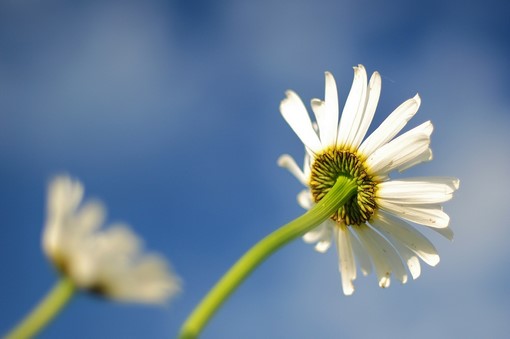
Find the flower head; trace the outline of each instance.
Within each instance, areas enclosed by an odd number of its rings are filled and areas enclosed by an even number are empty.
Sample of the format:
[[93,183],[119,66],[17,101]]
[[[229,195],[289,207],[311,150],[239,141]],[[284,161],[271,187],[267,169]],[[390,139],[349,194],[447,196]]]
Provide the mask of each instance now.
[[121,224],[113,225],[104,230],[100,229],[105,217],[105,209],[101,203],[92,201],[82,204],[84,189],[81,183],[66,176],[59,176],[52,181],[49,188],[46,226],[43,235],[43,249],[61,273],[71,278],[78,287],[111,299],[147,303],[161,303],[179,291],[179,280],[170,270],[165,260],[157,255],[142,253],[141,243],[137,236],[126,226]]
[[431,160],[430,137],[433,130],[432,122],[428,121],[398,136],[397,135],[418,110],[421,101],[418,95],[406,101],[394,110],[370,136],[365,137],[375,113],[381,90],[381,77],[376,71],[367,82],[367,73],[361,64],[354,69],[354,80],[340,119],[336,82],[331,73],[325,72],[325,100],[312,99],[311,105],[316,121],[312,122],[305,106],[297,94],[292,91],[286,91],[286,98],[281,102],[280,110],[284,118],[305,145],[306,153],[302,171],[291,156],[284,154],[279,159],[279,165],[286,168],[307,188],[298,195],[298,202],[304,208],[309,209],[323,197],[335,183],[338,176],[346,176],[355,180],[358,186],[357,193],[329,219],[304,236],[305,242],[314,243],[317,251],[324,252],[329,248],[333,238],[337,245],[343,292],[347,295],[353,294],[358,265],[365,276],[374,268],[381,287],[389,287],[391,274],[404,284],[407,280],[407,268],[415,280],[421,273],[419,258],[433,267],[439,262],[439,256],[433,244],[408,222],[424,225],[452,240],[453,234],[449,227],[449,216],[442,211],[441,203],[450,200],[459,186],[459,180],[451,177],[426,177],[390,180],[389,175],[394,169],[401,172],[419,163]]

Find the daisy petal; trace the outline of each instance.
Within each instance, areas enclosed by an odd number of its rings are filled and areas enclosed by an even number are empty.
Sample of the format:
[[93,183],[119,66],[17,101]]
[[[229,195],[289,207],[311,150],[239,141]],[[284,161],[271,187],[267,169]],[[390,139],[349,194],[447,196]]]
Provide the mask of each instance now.
[[394,180],[385,182],[378,184],[377,195],[378,198],[397,203],[404,204],[428,204],[445,202],[449,200],[453,197],[453,193],[459,188],[459,179],[450,177],[425,177],[421,178],[410,178],[399,180]]
[[376,110],[380,95],[381,89],[381,78],[378,72],[374,72],[370,80],[368,88],[367,97],[367,101],[366,106],[362,111],[358,113],[360,117],[359,126],[356,134],[352,141],[351,146],[354,149],[358,149],[366,134],[373,119]]
[[356,277],[356,268],[354,258],[353,249],[352,249],[350,232],[347,226],[340,224],[335,228],[336,233],[337,247],[339,259],[339,269],[341,273],[342,287],[344,295],[351,295],[354,291],[353,281]]
[[361,145],[358,152],[366,158],[370,156],[375,151],[392,139],[396,135],[398,134],[411,118],[415,115],[419,108],[421,100],[418,94],[415,97],[408,100],[403,103],[388,116],[383,122]]
[[303,172],[299,167],[295,161],[291,156],[287,154],[284,154],[279,157],[277,162],[280,167],[285,168],[299,180],[302,184],[306,186],[308,185],[308,181]]
[[376,178],[385,176],[390,172],[396,169],[407,168],[410,163],[416,164],[416,158],[420,158],[421,154],[429,152],[430,136],[433,130],[432,124],[428,121],[401,135],[377,150],[367,159],[366,163],[372,173],[377,173]]
[[298,194],[297,198],[298,204],[303,208],[308,210],[312,208],[313,207],[315,203],[312,199],[312,198],[311,194],[309,190],[303,190]]
[[330,146],[334,146],[336,143],[339,113],[337,88],[335,80],[333,76],[330,72],[325,72],[325,100],[313,99],[311,103],[313,111],[314,111],[319,128],[321,144],[324,149]]
[[421,275],[421,265],[419,260],[417,256],[409,249],[398,242],[394,242],[390,240],[391,243],[395,248],[405,264],[406,264],[408,269],[414,281],[416,279]]
[[341,115],[337,138],[337,147],[346,148],[350,146],[354,138],[359,126],[358,111],[364,110],[367,88],[367,75],[364,66],[360,65],[354,68],[354,79],[345,105]]
[[333,228],[330,220],[327,220],[313,230],[308,232],[303,236],[303,240],[308,243],[316,243],[315,250],[318,252],[322,253],[326,252],[329,248],[331,244],[332,233]]
[[380,199],[376,202],[382,210],[386,210],[394,215],[412,222],[436,228],[444,228],[448,227],[450,218],[444,211],[443,213],[441,206],[436,204],[420,205],[414,205],[396,204]]
[[381,210],[379,210],[370,221],[370,224],[388,238],[393,238],[392,244],[399,243],[407,247],[415,253],[425,262],[429,265],[434,266],[438,264],[440,259],[437,250],[427,238],[406,222],[387,213]]
[[320,141],[316,133],[313,128],[312,123],[305,106],[299,97],[295,92],[289,90],[286,93],[286,98],[280,103],[280,112],[286,121],[301,140],[305,146],[314,152],[318,152],[322,149]]
[[380,287],[389,287],[390,283],[390,276],[392,272],[398,280],[404,283],[407,281],[407,273],[398,254],[395,249],[391,246],[389,242],[367,225],[363,223],[363,225],[352,227],[356,232],[361,242],[370,255],[372,259],[379,282]]
[[447,239],[451,241],[453,241],[454,235],[454,233],[450,227],[442,228],[429,227],[426,225],[424,226],[426,226],[434,231],[438,233]]
[[361,271],[365,277],[366,276],[369,275],[372,271],[372,265],[370,259],[370,258],[364,249],[362,245],[358,239],[355,235],[356,234],[351,234],[351,238],[352,246],[355,257],[355,261],[359,264]]

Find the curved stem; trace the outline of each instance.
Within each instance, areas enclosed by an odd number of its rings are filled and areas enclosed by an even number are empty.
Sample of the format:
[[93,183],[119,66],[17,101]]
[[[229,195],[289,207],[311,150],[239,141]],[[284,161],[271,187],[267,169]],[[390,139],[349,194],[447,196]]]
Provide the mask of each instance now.
[[336,183],[324,197],[311,209],[301,216],[278,229],[264,238],[256,244],[241,257],[209,292],[188,318],[182,327],[179,338],[184,339],[196,339],[209,320],[230,295],[248,276],[252,271],[274,252],[286,244],[309,231],[330,217],[336,211],[347,202],[350,197],[356,192],[357,186],[353,180],[345,177],[339,177]]
[[31,338],[41,331],[62,309],[69,301],[75,290],[75,285],[69,278],[63,277],[33,311],[28,315],[10,332],[6,335],[5,339],[12,339]]

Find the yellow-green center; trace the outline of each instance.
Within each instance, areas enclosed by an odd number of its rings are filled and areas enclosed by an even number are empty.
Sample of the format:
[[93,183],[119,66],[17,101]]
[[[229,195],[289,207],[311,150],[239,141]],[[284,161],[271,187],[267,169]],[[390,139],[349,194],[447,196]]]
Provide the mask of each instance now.
[[333,186],[339,176],[344,176],[355,180],[358,186],[357,193],[343,206],[332,216],[333,220],[344,223],[347,225],[359,225],[368,221],[376,209],[375,196],[376,183],[372,180],[363,163],[356,155],[351,152],[333,148],[331,148],[316,156],[311,167],[310,189],[315,202],[320,201],[328,192]]

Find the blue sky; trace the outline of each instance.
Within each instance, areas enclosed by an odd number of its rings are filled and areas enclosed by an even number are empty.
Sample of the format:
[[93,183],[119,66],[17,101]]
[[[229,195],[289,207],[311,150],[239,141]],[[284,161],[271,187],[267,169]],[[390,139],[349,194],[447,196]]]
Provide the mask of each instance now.
[[413,168],[404,175],[449,175],[461,178],[461,188],[454,200],[446,205],[456,237],[453,243],[425,230],[440,251],[441,263],[435,268],[423,266],[422,277],[403,286],[394,281],[389,289],[380,290],[373,275],[356,280],[356,293],[349,298],[342,295],[335,251],[321,255],[298,239],[268,261],[231,297],[203,333],[203,338],[431,338],[504,338],[510,330],[510,285],[506,179],[510,169],[509,94],[510,10],[504,1],[432,1],[412,3],[408,1],[194,1],[130,1],[46,2],[25,0],[0,3],[0,268],[0,333],[4,333],[56,283],[56,274],[41,251],[40,238],[45,216],[46,184],[57,174],[68,173],[84,182],[88,197],[99,197],[108,207],[110,221],[126,221],[144,240],[147,248],[168,258],[184,281],[184,291],[166,308],[114,304],[79,294],[40,338],[172,338],[192,308],[234,261],[256,241],[303,212],[295,201],[301,186],[290,174],[275,165],[282,152],[301,158],[303,147],[277,111],[286,89],[293,89],[306,101],[323,95],[323,72],[329,70],[336,76],[341,102],[345,101],[352,79],[352,66],[363,63],[369,72],[377,70],[382,74],[383,88],[374,126],[403,101],[419,92],[423,103],[410,128],[431,119],[435,127],[431,142],[435,161]]

